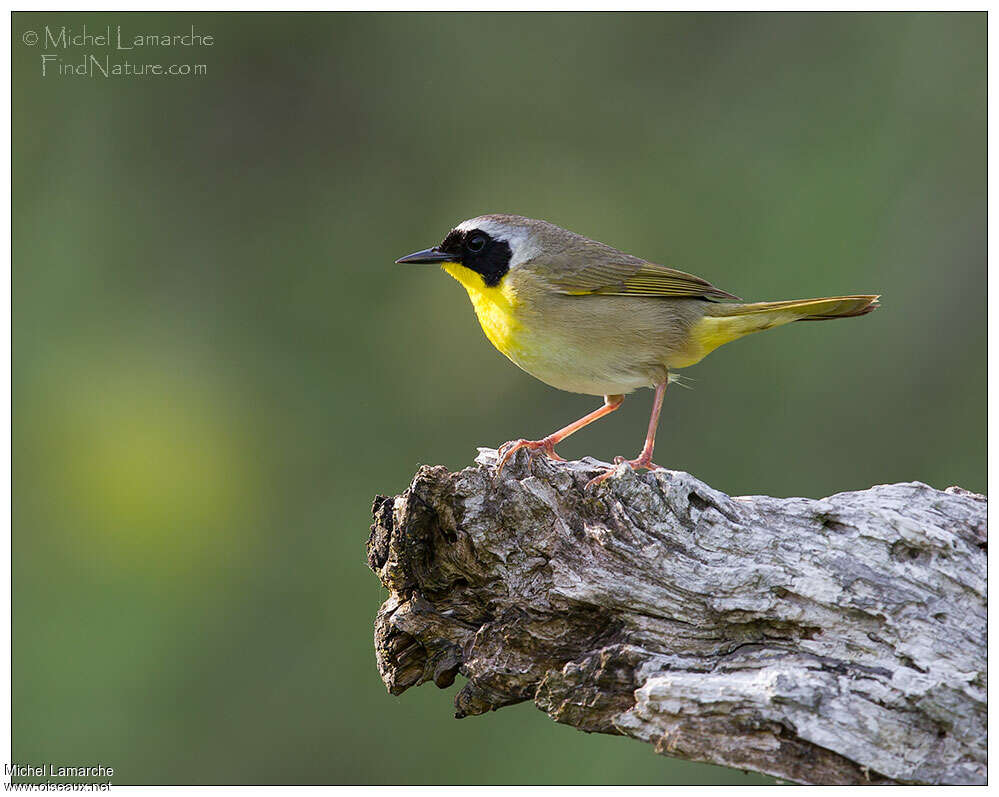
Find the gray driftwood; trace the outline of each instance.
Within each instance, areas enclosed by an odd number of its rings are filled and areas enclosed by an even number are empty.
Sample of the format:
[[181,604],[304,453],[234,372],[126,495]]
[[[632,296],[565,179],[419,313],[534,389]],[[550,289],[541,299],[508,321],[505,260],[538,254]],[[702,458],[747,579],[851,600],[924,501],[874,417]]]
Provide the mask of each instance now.
[[447,688],[459,673],[468,679],[455,698],[458,718],[529,700],[556,720],[585,731],[625,735],[648,742],[665,755],[741,768],[803,783],[984,783],[986,779],[986,499],[956,487],[941,492],[921,483],[883,485],[820,499],[727,496],[682,471],[624,472],[591,494],[582,489],[599,465],[593,460],[561,464],[518,454],[494,484],[495,451],[482,449],[476,467],[453,473],[442,467],[422,467],[402,496],[376,498],[368,561],[390,593],[375,620],[375,647],[380,674],[392,695],[428,681]]

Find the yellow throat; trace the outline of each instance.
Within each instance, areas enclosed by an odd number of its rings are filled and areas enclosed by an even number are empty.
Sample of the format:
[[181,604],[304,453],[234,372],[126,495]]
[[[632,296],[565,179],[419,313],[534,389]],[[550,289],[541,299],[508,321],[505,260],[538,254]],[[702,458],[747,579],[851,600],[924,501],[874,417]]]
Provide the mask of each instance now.
[[490,287],[486,286],[480,274],[455,262],[444,262],[441,267],[465,288],[470,298],[480,324],[489,341],[501,352],[508,357],[518,350],[517,336],[521,330],[521,326],[517,319],[518,296],[505,277],[498,286]]

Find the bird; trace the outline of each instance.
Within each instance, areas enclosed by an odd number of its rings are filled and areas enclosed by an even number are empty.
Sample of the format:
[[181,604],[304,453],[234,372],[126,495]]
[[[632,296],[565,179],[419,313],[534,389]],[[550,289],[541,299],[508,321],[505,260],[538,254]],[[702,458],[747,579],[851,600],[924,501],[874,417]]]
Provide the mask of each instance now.
[[585,486],[593,489],[614,475],[623,463],[631,469],[658,470],[652,459],[657,428],[667,386],[678,378],[674,371],[693,365],[722,345],[754,333],[793,322],[853,317],[868,314],[879,306],[880,295],[850,295],[808,299],[746,303],[700,277],[637,257],[546,221],[509,214],[486,214],[465,220],[450,230],[439,245],[398,258],[397,264],[437,264],[466,289],[480,325],[490,343],[524,372],[561,391],[604,397],[602,406],[540,440],[516,439],[498,448],[497,473],[520,448],[563,462],[554,447],[575,432],[620,408],[626,395],[641,387],[654,389],[653,405],[644,445],[636,458],[614,457],[614,466],[603,470]]

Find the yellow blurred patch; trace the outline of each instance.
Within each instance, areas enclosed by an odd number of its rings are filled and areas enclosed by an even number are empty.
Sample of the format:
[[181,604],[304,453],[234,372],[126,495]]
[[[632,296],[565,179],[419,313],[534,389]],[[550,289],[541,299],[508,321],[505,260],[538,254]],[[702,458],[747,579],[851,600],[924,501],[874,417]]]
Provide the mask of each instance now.
[[35,473],[58,515],[47,514],[61,536],[85,546],[88,555],[121,566],[158,570],[217,567],[225,560],[240,559],[250,544],[261,480],[250,451],[251,433],[234,421],[233,405],[240,399],[205,374],[193,379],[189,362],[166,365],[161,357],[147,357],[156,370],[122,362],[122,369],[70,370],[47,375],[46,384],[62,383],[63,390],[47,390],[43,400],[31,410],[32,437],[39,436],[41,460],[31,457],[30,471],[41,465],[43,473]]

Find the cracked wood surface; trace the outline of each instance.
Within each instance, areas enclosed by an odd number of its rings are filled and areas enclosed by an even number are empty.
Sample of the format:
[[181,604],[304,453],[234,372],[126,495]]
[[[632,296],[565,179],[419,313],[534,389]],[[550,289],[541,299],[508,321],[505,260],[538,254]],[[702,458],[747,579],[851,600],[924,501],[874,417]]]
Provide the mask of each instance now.
[[482,448],[475,467],[451,474],[445,467],[421,467],[402,496],[376,498],[368,561],[390,593],[374,621],[378,671],[392,695],[428,681],[447,688],[459,673],[468,679],[455,697],[456,717],[475,715],[529,699],[556,720],[586,731],[623,735],[645,741],[665,755],[747,769],[802,783],[986,783],[986,499],[956,487],[942,492],[920,483],[882,485],[819,499],[727,496],[682,471],[624,471],[590,494],[582,488],[602,464],[590,459],[560,464],[518,454],[494,482],[495,452]]

